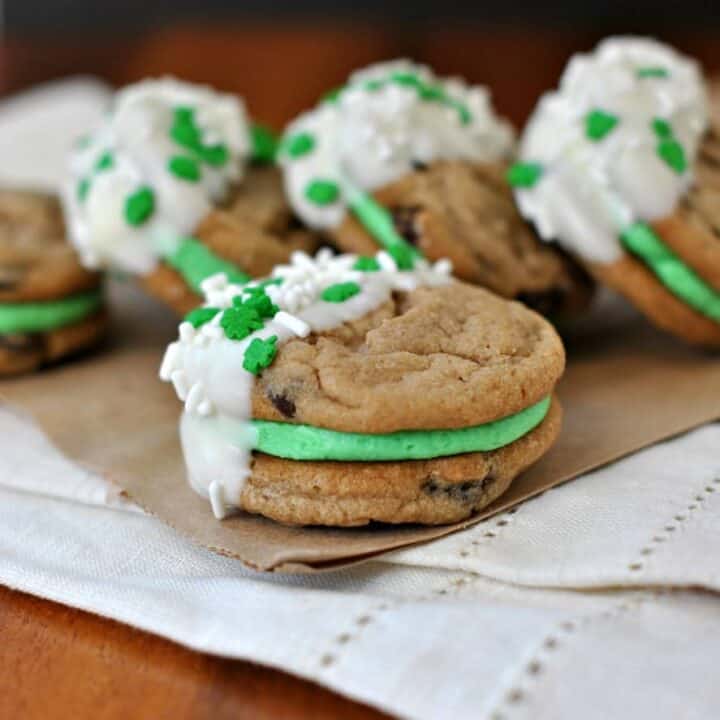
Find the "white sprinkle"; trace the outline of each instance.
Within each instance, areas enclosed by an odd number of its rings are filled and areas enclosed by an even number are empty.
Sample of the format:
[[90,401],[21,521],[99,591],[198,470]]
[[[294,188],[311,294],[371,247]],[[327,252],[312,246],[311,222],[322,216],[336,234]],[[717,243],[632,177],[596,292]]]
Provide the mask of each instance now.
[[225,503],[223,487],[219,481],[215,480],[210,483],[208,490],[211,506],[213,513],[217,519],[222,519],[226,517],[227,513],[227,508]]
[[196,382],[191,388],[187,396],[185,403],[185,410],[190,413],[194,413],[198,408],[204,398],[204,389],[202,383]]
[[214,412],[214,406],[212,402],[206,397],[197,407],[197,411],[201,416],[206,417],[210,415]]
[[217,325],[208,325],[203,326],[204,334],[211,340],[219,340],[224,336],[224,332],[222,328]]
[[226,301],[226,292],[225,287],[221,289],[211,290],[207,292],[206,296],[207,304],[210,306],[219,307],[223,307],[227,304]]
[[398,268],[397,264],[392,256],[388,252],[383,250],[377,253],[376,258],[382,269],[387,272],[397,272]]
[[176,368],[178,363],[180,350],[179,343],[173,341],[167,348],[163,358],[159,373],[159,378],[166,382],[169,381],[173,372]]
[[190,322],[182,322],[179,327],[179,335],[182,342],[189,343],[194,339],[196,332],[195,328],[193,326]]
[[322,264],[327,264],[333,257],[333,253],[330,249],[325,247],[320,249],[316,254],[315,258],[317,263]]
[[306,253],[302,251],[294,251],[291,256],[291,260],[292,264],[299,268],[311,270],[315,270],[315,264],[310,256]]
[[310,325],[301,319],[290,314],[284,311],[280,311],[274,316],[273,320],[284,327],[288,329],[296,335],[302,338],[307,337],[311,331]]
[[183,369],[179,369],[173,371],[170,375],[170,379],[180,400],[185,401],[189,389],[187,377]]
[[433,271],[441,274],[450,275],[452,274],[453,268],[452,261],[446,258],[443,258],[434,263],[432,267]]
[[206,295],[215,290],[221,290],[226,286],[228,282],[226,274],[221,272],[206,278],[200,283],[200,287],[204,294]]

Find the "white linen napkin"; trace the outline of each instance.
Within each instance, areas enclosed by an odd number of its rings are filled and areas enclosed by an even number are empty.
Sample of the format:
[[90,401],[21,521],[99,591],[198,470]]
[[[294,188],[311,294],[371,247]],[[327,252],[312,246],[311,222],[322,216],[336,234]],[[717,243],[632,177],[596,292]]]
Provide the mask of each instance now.
[[[397,715],[412,718],[631,718],[713,718],[720,706],[720,685],[714,679],[720,656],[716,627],[720,620],[720,561],[715,551],[720,537],[720,425],[711,425],[608,466],[461,533],[354,568],[318,576],[262,576],[192,543],[136,508],[105,481],[62,457],[20,411],[0,406],[0,583],[124,622],[205,652],[267,664],[308,678]],[[19,106],[40,117],[54,116],[54,103],[67,101],[62,84],[22,99]],[[69,127],[54,126],[42,142],[65,144],[79,119]],[[94,82],[85,93],[76,81],[71,84],[73,97],[93,108]]]

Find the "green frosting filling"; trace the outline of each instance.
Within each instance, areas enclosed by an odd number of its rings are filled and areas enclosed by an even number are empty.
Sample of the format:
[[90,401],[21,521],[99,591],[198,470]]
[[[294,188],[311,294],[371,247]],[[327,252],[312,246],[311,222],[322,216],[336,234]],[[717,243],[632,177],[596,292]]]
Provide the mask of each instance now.
[[243,284],[247,282],[252,278],[233,264],[219,257],[201,242],[193,238],[186,238],[181,241],[176,249],[164,256],[164,260],[182,276],[185,281],[197,294],[201,294],[200,284],[208,277],[221,272],[225,272],[230,282]]
[[658,278],[671,292],[698,312],[720,323],[720,293],[708,284],[689,267],[669,248],[661,240],[650,227],[642,223],[637,223],[626,229],[620,236],[626,248],[643,260]]
[[258,420],[253,420],[252,424],[257,432],[256,450],[279,457],[296,460],[377,461],[419,460],[472,452],[487,452],[510,444],[525,435],[542,422],[548,411],[552,400],[548,397],[516,414],[488,423],[472,427],[447,430],[418,430],[381,434],[346,433],[305,425]]
[[94,290],[57,300],[38,302],[8,303],[0,304],[0,334],[43,332],[52,330],[75,323],[90,315],[101,307],[102,299],[101,290]]

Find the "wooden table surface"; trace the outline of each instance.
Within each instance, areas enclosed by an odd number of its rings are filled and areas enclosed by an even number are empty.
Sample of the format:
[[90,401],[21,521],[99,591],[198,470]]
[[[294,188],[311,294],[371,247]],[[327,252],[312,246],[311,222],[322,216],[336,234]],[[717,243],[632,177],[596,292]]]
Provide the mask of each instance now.
[[369,720],[386,716],[372,709],[352,702],[318,686],[274,670],[244,662],[227,660],[193,652],[165,640],[105,619],[0,587],[0,718],[18,720],[129,720],[180,718],[187,720],[216,720],[233,719],[274,720],[312,717],[318,719]]
[[[66,74],[92,73],[118,85],[149,75],[172,73],[243,94],[255,117],[279,128],[295,113],[312,103],[326,88],[338,85],[352,68],[386,57],[409,56],[431,64],[446,73],[458,73],[491,86],[498,109],[517,123],[522,122],[542,90],[552,86],[571,52],[589,48],[600,36],[598,32],[567,29],[440,27],[411,32],[404,28],[246,26],[167,27],[131,36],[104,36],[32,38],[6,37],[0,45],[0,95]],[[151,635],[81,612],[0,587],[0,718],[23,720],[95,720],[159,718],[254,718],[343,718],[347,720],[385,717],[374,710],[352,702],[311,683],[260,666],[198,654]],[[662,37],[701,59],[708,71],[720,71],[720,52],[714,32],[676,30]]]

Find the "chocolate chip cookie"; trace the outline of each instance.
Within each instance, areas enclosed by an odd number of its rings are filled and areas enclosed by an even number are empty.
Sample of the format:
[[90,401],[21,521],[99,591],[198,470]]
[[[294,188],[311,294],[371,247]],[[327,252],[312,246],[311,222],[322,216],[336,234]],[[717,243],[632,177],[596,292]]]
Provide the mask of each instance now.
[[0,375],[11,375],[33,370],[96,344],[104,333],[106,321],[101,292],[101,275],[82,268],[72,247],[67,243],[59,203],[55,197],[37,192],[3,189],[0,193]]
[[206,304],[190,313],[180,327],[180,339],[169,346],[159,374],[173,384],[185,407],[181,422],[182,443],[191,487],[209,499],[215,515],[221,519],[234,508],[261,514],[285,523],[354,526],[372,522],[441,524],[466,518],[500,495],[516,475],[546,452],[559,433],[561,412],[553,390],[564,368],[564,350],[556,332],[547,321],[518,302],[510,302],[482,289],[449,278],[450,264],[414,258],[412,269],[400,269],[387,251],[374,256],[340,255],[322,252],[314,258],[296,253],[291,264],[277,267],[269,279],[234,286],[220,276],[205,284]]

